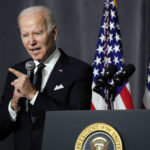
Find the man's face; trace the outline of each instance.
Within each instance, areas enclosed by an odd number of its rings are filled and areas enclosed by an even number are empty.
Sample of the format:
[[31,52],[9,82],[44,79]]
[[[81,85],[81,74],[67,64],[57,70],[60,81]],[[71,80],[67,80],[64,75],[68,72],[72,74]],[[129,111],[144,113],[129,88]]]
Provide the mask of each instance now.
[[46,21],[44,15],[44,13],[40,12],[29,15],[25,16],[24,16],[20,18],[19,23],[21,35],[22,41],[24,46],[29,54],[33,59],[38,61],[41,62],[45,61],[51,54],[55,49],[56,48],[55,43],[57,35],[57,28],[55,27],[51,30],[53,31],[48,31]]

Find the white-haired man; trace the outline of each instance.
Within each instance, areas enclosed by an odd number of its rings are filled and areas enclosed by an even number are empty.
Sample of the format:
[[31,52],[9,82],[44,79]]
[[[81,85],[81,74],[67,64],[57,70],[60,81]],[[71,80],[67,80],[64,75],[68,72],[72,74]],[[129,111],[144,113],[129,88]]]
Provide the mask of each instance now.
[[[54,17],[51,11],[45,7],[41,6],[35,6],[28,8],[24,9],[19,15],[18,20],[21,36],[22,41],[25,48],[31,58],[15,65],[9,69],[3,94],[1,99],[0,110],[0,139],[4,139],[6,137],[13,131],[15,136],[14,150],[41,150],[42,137],[45,118],[45,112],[52,110],[71,110],[90,109],[91,99],[91,90],[92,74],[92,70],[91,66],[81,61],[71,57],[67,56],[62,50],[57,48],[55,42],[57,38],[57,28]],[[40,88],[36,88],[34,84],[30,80],[26,73],[25,65],[28,60],[33,60],[35,64],[34,75],[39,74],[41,75],[41,83]],[[42,66],[42,70],[38,71],[38,66]]]

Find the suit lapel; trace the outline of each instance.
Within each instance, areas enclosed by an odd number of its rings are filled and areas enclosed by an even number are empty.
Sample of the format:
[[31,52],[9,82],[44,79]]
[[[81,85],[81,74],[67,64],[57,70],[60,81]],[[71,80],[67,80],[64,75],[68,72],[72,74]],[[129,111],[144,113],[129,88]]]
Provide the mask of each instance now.
[[68,63],[68,56],[61,50],[60,49],[61,55],[56,64],[50,76],[46,85],[44,89],[45,92],[45,90],[52,91],[53,91],[56,85],[60,84],[64,74],[67,68],[66,67]]

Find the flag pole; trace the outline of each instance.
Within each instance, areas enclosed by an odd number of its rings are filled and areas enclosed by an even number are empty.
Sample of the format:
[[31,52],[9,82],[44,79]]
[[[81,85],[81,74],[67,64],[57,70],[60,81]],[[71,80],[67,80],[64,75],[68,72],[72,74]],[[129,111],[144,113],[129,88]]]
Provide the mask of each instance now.
[[113,0],[114,2],[115,7],[117,8],[116,0]]

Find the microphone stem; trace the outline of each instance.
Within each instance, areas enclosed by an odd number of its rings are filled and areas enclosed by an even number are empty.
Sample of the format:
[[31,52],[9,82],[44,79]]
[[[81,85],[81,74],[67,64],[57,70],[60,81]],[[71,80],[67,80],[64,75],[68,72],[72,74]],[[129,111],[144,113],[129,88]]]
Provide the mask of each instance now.
[[30,100],[26,99],[25,104],[25,111],[28,112],[29,110],[29,101]]
[[110,109],[113,110],[114,110],[114,104],[116,92],[116,87],[114,87],[110,85],[109,87],[108,85],[108,97],[111,109],[110,107]]

